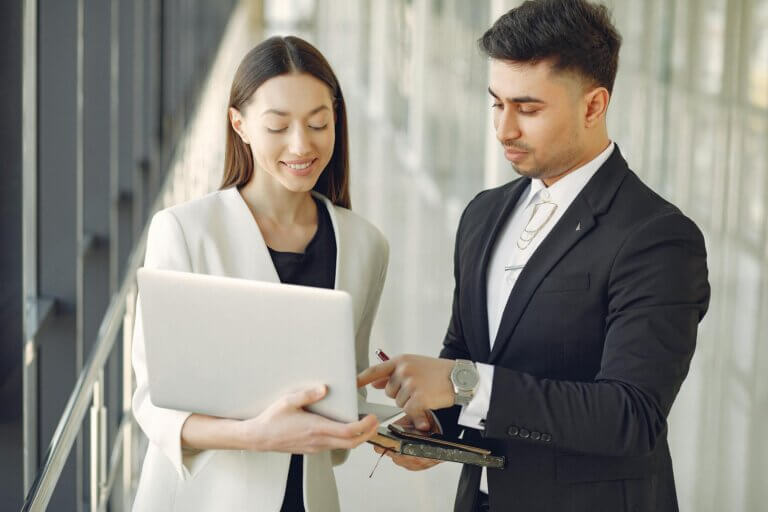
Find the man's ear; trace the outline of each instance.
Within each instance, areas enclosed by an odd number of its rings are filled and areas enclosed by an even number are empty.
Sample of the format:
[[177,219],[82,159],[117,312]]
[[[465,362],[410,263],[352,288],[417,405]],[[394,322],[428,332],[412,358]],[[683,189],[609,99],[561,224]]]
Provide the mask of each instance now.
[[229,120],[233,129],[240,137],[245,144],[250,144],[247,136],[243,130],[243,117],[239,110],[231,106],[228,111],[229,116]]
[[607,110],[610,98],[610,94],[605,87],[597,87],[590,90],[585,94],[584,99],[586,108],[584,121],[585,127],[590,128],[594,126],[605,118],[605,114]]

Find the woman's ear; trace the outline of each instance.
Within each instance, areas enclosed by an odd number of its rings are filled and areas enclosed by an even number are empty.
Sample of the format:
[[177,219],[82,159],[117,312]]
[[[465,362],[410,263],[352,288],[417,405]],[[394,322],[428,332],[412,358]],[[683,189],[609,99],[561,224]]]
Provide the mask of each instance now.
[[228,111],[229,117],[230,122],[233,129],[239,136],[246,145],[248,145],[249,141],[243,129],[243,125],[244,121],[243,117],[239,110],[231,106]]

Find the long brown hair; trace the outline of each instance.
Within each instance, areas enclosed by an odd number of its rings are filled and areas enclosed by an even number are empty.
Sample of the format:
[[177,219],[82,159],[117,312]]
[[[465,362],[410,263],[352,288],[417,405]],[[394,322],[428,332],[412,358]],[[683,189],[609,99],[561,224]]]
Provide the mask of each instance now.
[[[335,114],[335,143],[331,158],[313,189],[327,197],[336,205],[350,209],[348,135],[345,101],[338,81],[332,69],[324,57],[314,46],[295,36],[276,36],[265,40],[247,53],[238,67],[233,80],[228,106],[242,111],[258,88],[270,78],[289,73],[307,73],[324,82],[330,88]],[[236,133],[227,117],[227,124],[224,171],[221,189],[233,186],[242,187],[251,180],[255,170],[252,154],[249,148]]]

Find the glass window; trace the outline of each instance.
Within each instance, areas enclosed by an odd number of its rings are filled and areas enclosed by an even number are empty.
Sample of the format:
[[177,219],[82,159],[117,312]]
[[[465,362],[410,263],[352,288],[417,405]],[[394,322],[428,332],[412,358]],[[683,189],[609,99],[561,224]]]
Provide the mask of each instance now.
[[763,0],[755,3],[750,18],[750,33],[747,48],[749,52],[748,61],[747,96],[751,104],[762,109],[768,110],[768,0]]
[[726,13],[726,0],[705,0],[696,5],[696,12],[698,16],[698,24],[697,59],[693,84],[696,89],[711,94],[718,94],[722,91],[723,72],[725,49]]

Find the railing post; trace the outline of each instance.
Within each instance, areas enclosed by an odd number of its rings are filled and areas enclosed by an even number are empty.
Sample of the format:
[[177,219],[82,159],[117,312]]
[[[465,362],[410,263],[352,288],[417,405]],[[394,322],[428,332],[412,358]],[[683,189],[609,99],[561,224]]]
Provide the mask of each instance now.
[[29,491],[37,474],[39,461],[38,450],[38,369],[37,348],[33,333],[39,325],[38,282],[37,276],[38,244],[37,198],[38,194],[38,138],[38,87],[37,83],[38,57],[38,3],[33,0],[24,0],[23,5],[22,30],[22,118],[22,218],[23,290],[25,319],[24,324],[23,379],[23,483],[25,496]]
[[[132,343],[137,293],[135,282],[127,295],[127,301],[123,324],[123,352],[122,385],[123,417],[132,417],[132,410],[133,378],[132,371]],[[131,510],[131,505],[133,474],[133,418],[125,427],[122,439],[122,510],[126,511]]]
[[93,403],[90,414],[90,512],[98,512],[102,494],[102,490],[106,487],[107,471],[107,411],[104,405],[104,375],[102,368],[93,386]]

